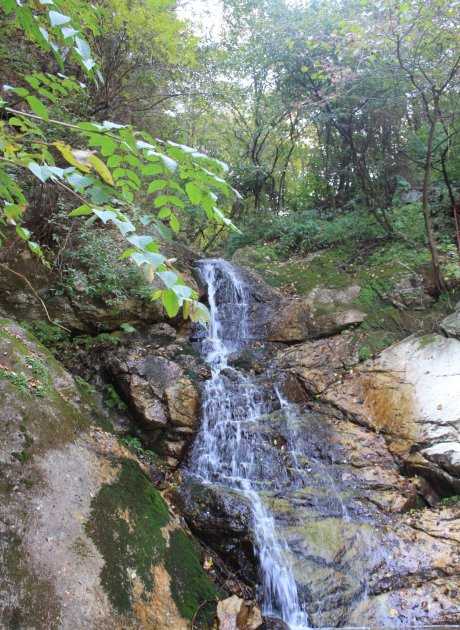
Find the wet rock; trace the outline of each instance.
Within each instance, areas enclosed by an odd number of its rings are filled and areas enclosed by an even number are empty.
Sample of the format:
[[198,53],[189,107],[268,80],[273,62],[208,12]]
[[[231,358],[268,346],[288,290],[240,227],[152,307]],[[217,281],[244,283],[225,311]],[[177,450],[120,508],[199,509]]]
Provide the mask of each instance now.
[[264,622],[261,630],[289,630],[289,626],[281,620],[271,617],[264,617]]
[[186,480],[174,495],[174,501],[192,530],[236,570],[245,581],[254,582],[256,574],[254,554],[250,530],[251,509],[247,500],[238,493],[221,487],[217,485],[202,485],[192,480]]
[[217,616],[219,624],[219,630],[256,630],[262,626],[262,618],[258,607],[252,602],[247,602],[235,595],[219,602],[217,606]]
[[[38,629],[65,628],[146,630],[150,628],[187,630],[194,614],[204,600],[213,600],[221,594],[201,568],[200,548],[189,534],[170,513],[169,507],[150,481],[146,467],[112,435],[96,425],[97,401],[91,401],[88,393],[83,396],[73,379],[48,352],[16,324],[2,319],[0,323],[0,540],[0,627]],[[205,613],[204,623],[211,623],[214,614],[212,608]]]

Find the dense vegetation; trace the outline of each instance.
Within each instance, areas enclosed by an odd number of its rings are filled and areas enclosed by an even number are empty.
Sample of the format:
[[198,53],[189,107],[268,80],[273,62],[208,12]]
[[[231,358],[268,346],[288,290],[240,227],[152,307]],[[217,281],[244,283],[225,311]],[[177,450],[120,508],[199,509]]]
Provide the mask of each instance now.
[[[218,37],[197,36],[169,0],[99,0],[91,4],[78,0],[0,0],[2,81],[0,134],[1,264],[9,269],[23,242],[71,288],[79,261],[85,259],[90,294],[106,284],[113,296],[124,294],[130,282],[139,293],[161,299],[169,314],[175,315],[182,305],[193,318],[204,316],[196,295],[175,269],[175,260],[161,253],[164,243],[174,238],[205,252],[233,254],[248,246],[271,271],[284,261],[330,250],[336,270],[356,254],[373,277],[392,260],[414,274],[429,269],[432,296],[439,297],[455,284],[460,275],[455,208],[459,208],[460,174],[459,99],[460,53],[458,4],[450,0],[356,0],[295,3],[278,0],[224,0],[224,18]],[[130,264],[140,265],[149,283],[155,275],[163,285],[151,292]],[[128,243],[117,255],[115,226]],[[112,273],[119,257],[122,273]],[[334,274],[322,282],[334,284]]]

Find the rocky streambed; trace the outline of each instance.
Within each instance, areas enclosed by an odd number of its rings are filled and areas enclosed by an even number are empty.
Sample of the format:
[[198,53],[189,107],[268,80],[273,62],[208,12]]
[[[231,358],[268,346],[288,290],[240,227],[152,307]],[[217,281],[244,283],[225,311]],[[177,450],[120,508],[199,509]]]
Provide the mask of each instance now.
[[[232,364],[247,370],[261,395],[269,399],[275,389],[279,397],[268,405],[269,412],[253,415],[239,438],[253,448],[252,477],[265,506],[274,517],[278,537],[286,543],[285,553],[294,575],[302,608],[308,615],[308,626],[318,627],[453,624],[460,623],[460,506],[457,502],[459,476],[460,380],[460,340],[443,336],[412,337],[386,350],[377,359],[359,364],[347,326],[359,323],[359,315],[338,304],[315,315],[315,306],[295,299],[286,303],[278,295],[270,296],[267,287],[243,273],[253,304],[253,317],[246,331],[249,343],[244,344],[244,358],[236,351]],[[214,484],[201,485],[192,477],[178,492],[181,509],[193,530],[223,556],[245,580],[263,582],[256,518],[249,497],[217,478]],[[284,348],[270,341],[302,336],[322,337]],[[325,338],[333,329],[342,334]],[[223,310],[234,311],[227,302]]]
[[[201,335],[179,322],[165,323],[157,311],[152,322],[132,320],[139,331],[116,345],[100,344],[91,355],[80,349],[65,359],[68,368],[93,382],[96,392],[66,370],[23,328],[6,316],[11,315],[12,295],[3,306],[0,339],[1,444],[0,619],[4,628],[211,628],[217,602],[233,594],[262,601],[260,559],[253,507],[247,495],[217,479],[204,482],[192,474],[195,448],[200,445],[202,391],[212,374],[199,349]],[[369,626],[392,627],[460,624],[460,347],[457,312],[433,335],[409,338],[367,361],[360,363],[353,330],[365,316],[350,305],[357,288],[338,292],[323,289],[307,299],[285,298],[247,270],[238,270],[250,302],[244,342],[228,355],[228,368],[221,377],[235,388],[235,370],[257,386],[263,406],[244,428],[251,445],[255,485],[264,508],[272,515],[283,550],[283,559],[294,577],[299,601],[311,627]],[[279,628],[281,622],[258,616],[239,604],[219,610],[221,628]],[[108,382],[128,409],[122,412],[101,408],[96,390]],[[156,461],[127,447],[126,435],[135,434]],[[239,327],[238,313],[226,303],[220,313]],[[106,312],[101,320],[104,332],[118,326]]]

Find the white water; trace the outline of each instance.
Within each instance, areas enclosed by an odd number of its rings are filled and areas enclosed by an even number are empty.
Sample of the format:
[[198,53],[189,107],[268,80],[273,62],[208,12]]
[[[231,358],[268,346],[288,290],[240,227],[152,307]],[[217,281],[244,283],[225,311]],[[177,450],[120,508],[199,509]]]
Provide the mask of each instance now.
[[246,285],[232,265],[222,260],[208,260],[201,263],[200,268],[202,277],[207,286],[211,318],[202,347],[205,360],[210,367],[212,376],[205,384],[203,398],[202,427],[194,445],[192,472],[205,483],[217,483],[227,488],[239,491],[251,505],[252,511],[253,532],[260,571],[262,612],[266,615],[281,618],[293,630],[305,630],[309,627],[307,614],[300,602],[297,587],[288,557],[286,541],[278,534],[273,516],[265,505],[259,492],[260,468],[254,441],[258,437],[246,430],[249,425],[253,426],[262,415],[270,411],[258,386],[245,374],[229,366],[229,356],[248,342],[251,302]]

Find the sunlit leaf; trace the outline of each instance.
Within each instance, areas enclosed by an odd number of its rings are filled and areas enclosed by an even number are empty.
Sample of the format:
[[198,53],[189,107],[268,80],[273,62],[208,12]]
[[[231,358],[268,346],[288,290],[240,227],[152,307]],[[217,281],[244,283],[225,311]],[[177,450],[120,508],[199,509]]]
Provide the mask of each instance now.
[[95,155],[91,155],[89,158],[90,163],[105,182],[113,186],[114,182],[110,171],[102,160]]

